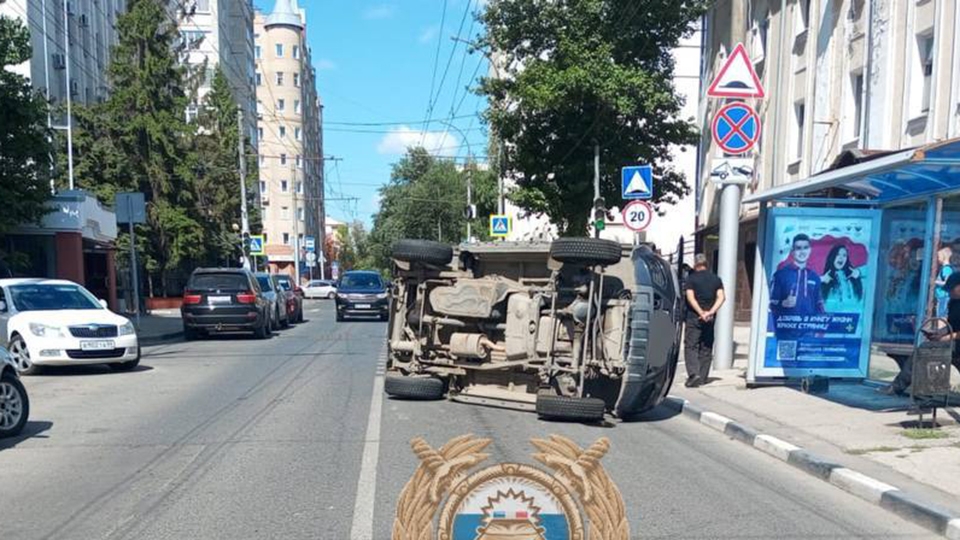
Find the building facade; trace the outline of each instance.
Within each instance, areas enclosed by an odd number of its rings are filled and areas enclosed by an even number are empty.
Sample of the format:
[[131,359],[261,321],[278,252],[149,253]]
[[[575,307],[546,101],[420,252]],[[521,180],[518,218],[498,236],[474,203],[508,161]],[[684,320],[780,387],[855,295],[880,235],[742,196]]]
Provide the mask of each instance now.
[[316,73],[306,41],[306,16],[294,0],[278,0],[271,14],[256,13],[254,25],[259,153],[259,200],[261,205],[266,254],[270,269],[294,275],[307,275],[304,238],[313,237],[317,246],[324,246],[323,172],[323,157],[321,133],[321,104],[316,88]]
[[[106,70],[108,66],[110,50],[117,40],[116,21],[125,9],[126,0],[9,0],[0,4],[0,15],[19,20],[28,28],[31,37],[32,59],[16,67],[12,70],[30,79],[34,87],[49,98],[55,111],[65,105],[68,96],[75,103],[93,103],[105,100],[109,92]],[[65,116],[50,119],[55,127],[65,124]]]
[[195,118],[205,96],[209,91],[213,76],[218,67],[223,71],[235,100],[244,112],[244,130],[255,148],[257,143],[256,94],[253,26],[254,10],[251,0],[170,0],[169,8],[177,19],[181,37],[182,61],[192,67],[201,71],[196,101],[188,108],[187,115],[189,119]]
[[[724,101],[706,98],[705,90],[737,43],[743,43],[766,92],[766,98],[745,100],[758,111],[762,126],[760,142],[748,156],[754,163],[754,183],[746,188],[747,195],[809,178],[836,165],[841,154],[868,155],[874,152],[904,149],[960,136],[960,3],[948,0],[756,0],[752,2],[725,0],[717,2],[705,17],[704,61],[699,112],[701,137],[697,208],[700,246],[710,256],[716,254],[719,206],[717,193],[710,181],[710,172],[724,155],[711,139],[711,120]],[[740,319],[749,316],[757,236],[757,205],[741,206],[737,312]]]

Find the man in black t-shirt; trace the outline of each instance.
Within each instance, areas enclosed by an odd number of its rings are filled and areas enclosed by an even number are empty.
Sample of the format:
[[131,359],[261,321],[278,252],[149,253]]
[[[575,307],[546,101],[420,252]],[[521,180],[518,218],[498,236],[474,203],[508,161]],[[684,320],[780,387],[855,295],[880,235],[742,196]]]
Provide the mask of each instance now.
[[725,300],[723,285],[719,277],[707,270],[707,258],[702,254],[696,254],[694,271],[688,275],[684,284],[685,294],[688,306],[685,330],[685,363],[688,375],[686,387],[696,387],[707,382],[713,358],[714,326],[715,315]]

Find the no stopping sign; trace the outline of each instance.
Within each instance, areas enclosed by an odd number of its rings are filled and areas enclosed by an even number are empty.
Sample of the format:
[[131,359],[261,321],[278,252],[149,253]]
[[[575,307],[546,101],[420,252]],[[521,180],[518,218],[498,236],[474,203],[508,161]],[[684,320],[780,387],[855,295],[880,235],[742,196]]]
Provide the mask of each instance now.
[[648,228],[652,221],[653,215],[653,210],[650,204],[644,201],[634,201],[625,206],[622,212],[622,219],[625,226],[635,232],[641,232]]

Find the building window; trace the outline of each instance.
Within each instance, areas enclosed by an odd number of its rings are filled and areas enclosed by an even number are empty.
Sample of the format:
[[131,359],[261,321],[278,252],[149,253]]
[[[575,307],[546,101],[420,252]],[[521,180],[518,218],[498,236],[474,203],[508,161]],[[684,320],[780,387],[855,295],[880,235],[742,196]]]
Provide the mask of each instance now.
[[300,221],[304,221],[305,217],[305,215],[304,208],[300,207],[298,209],[298,220]]
[[922,86],[921,95],[920,112],[925,113],[929,111],[931,103],[933,66],[934,66],[934,39],[932,35],[918,37],[918,48],[922,78]]
[[294,100],[294,112],[299,115],[301,111],[300,100]]
[[258,71],[255,75],[256,86],[262,86],[262,74]]
[[203,12],[205,13],[210,12],[210,0],[196,0],[195,4],[196,12]]
[[280,183],[280,189],[282,193],[288,193],[289,191],[289,184],[287,180],[281,180]]
[[803,137],[805,118],[805,103],[801,101],[795,103],[794,106],[795,122],[794,131],[795,141],[794,139],[795,158],[799,160],[803,155]]
[[280,156],[280,164],[281,166],[285,166],[287,163],[287,156],[285,153],[281,153]]
[[298,142],[302,140],[302,132],[301,128],[297,127],[295,127],[295,138]]
[[255,57],[256,59],[260,59],[261,57],[261,47],[258,45],[256,45],[255,48]]
[[193,121],[197,119],[198,113],[198,107],[196,103],[192,103],[187,106],[186,112],[186,119],[188,123]]
[[283,44],[279,43],[275,44],[275,53],[277,58],[282,58],[284,54],[284,49]]
[[299,46],[295,45],[292,48],[292,54],[294,59],[299,59],[300,57],[300,50]]
[[302,169],[302,157],[299,155],[297,155],[296,158],[296,166],[298,169]]
[[302,195],[303,193],[303,183],[299,181],[297,182],[296,183],[296,189],[297,193]]
[[265,161],[265,157],[263,154],[259,154],[258,157],[258,164],[261,168],[264,165]]
[[262,140],[263,138],[263,129],[262,127],[258,127],[257,132],[258,136],[258,140]]
[[296,87],[300,87],[300,73],[295,73],[293,74],[294,86]]
[[205,37],[205,32],[199,31],[183,31],[181,34],[186,50],[191,51],[198,50]]
[[278,111],[284,111],[285,107],[285,100],[283,99],[278,99],[277,102],[276,107]]
[[861,133],[862,111],[862,104],[864,77],[862,72],[851,74],[851,94],[853,107],[852,114],[852,124],[851,129],[853,137],[858,138]]
[[281,72],[277,72],[276,75],[276,85],[279,86],[283,86],[284,82],[284,74]]
[[798,0],[797,10],[798,8],[797,23],[797,33],[799,34],[806,31],[808,29],[810,22],[810,12],[811,4],[810,0]]
[[[283,244],[286,245],[290,245],[290,234],[285,232],[282,236],[283,236]],[[283,209],[286,210],[286,208]]]
[[260,181],[259,184],[260,194],[262,195],[267,193],[267,185],[266,181]]
[[279,137],[281,138],[285,138],[286,136],[286,129],[284,125],[280,125],[278,129],[279,129]]
[[[281,209],[281,218],[286,220],[290,219],[290,216],[289,207],[283,206]],[[286,239],[284,243],[287,243]]]

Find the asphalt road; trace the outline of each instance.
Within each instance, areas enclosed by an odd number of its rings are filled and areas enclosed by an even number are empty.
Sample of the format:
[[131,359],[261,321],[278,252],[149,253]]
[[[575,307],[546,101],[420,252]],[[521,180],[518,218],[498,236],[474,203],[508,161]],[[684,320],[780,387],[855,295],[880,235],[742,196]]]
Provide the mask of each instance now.
[[649,538],[929,538],[928,532],[689,420],[659,410],[638,422],[593,426],[540,422],[535,415],[447,402],[423,403],[391,400],[380,393],[385,327],[379,322],[335,323],[329,302],[311,303],[307,322],[263,342],[236,336],[146,348],[141,370],[118,374],[99,367],[61,369],[25,379],[33,406],[26,436],[0,442],[0,539],[19,539],[350,538],[351,534],[389,539],[396,497],[418,464],[408,442],[419,435],[435,447],[464,432],[492,438],[489,461],[532,462],[529,439],[561,433],[584,446],[605,435],[613,446],[602,462],[617,482],[627,503],[632,536]]

